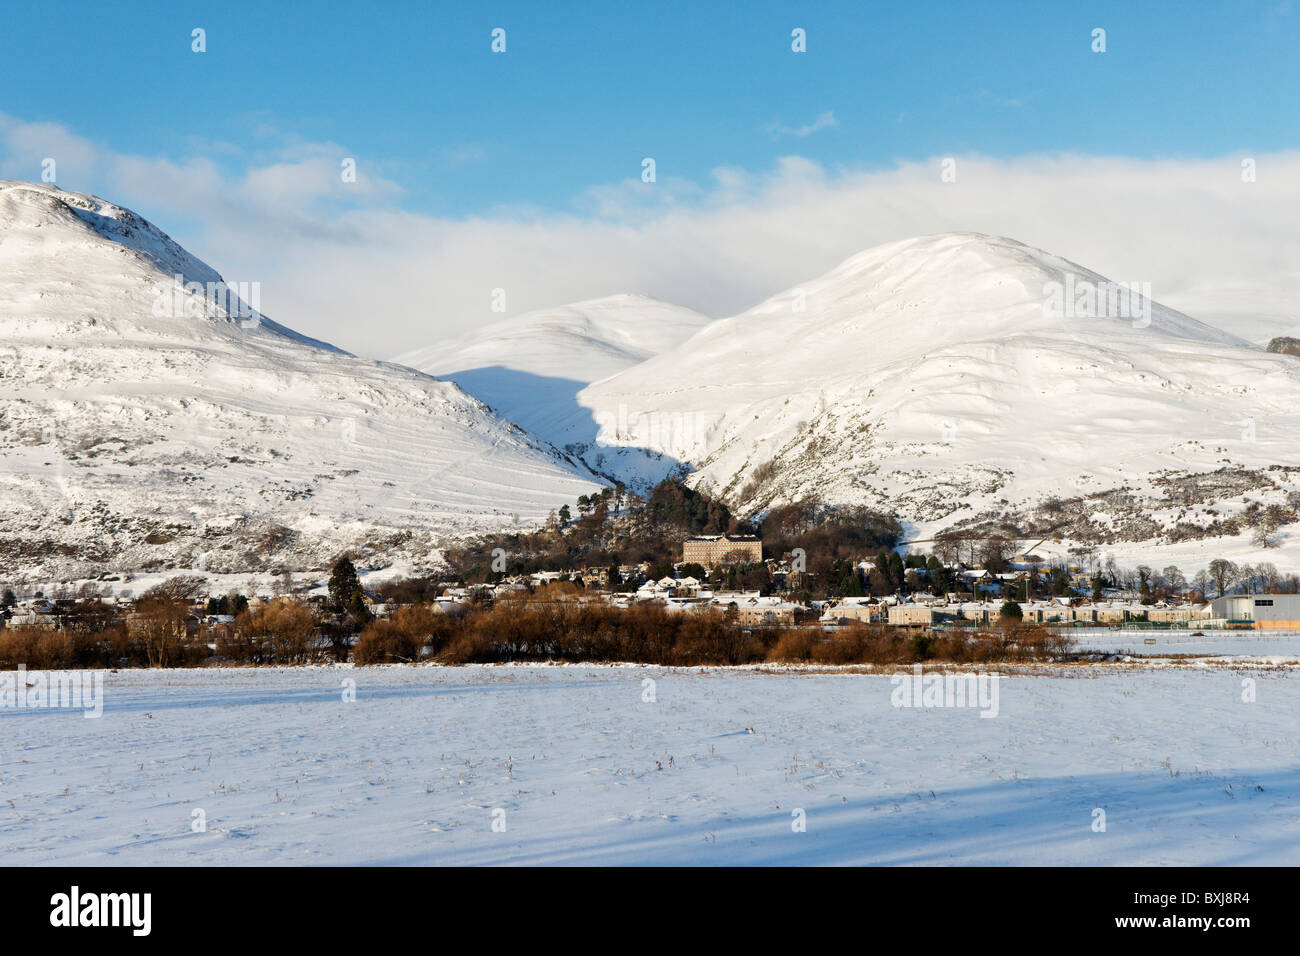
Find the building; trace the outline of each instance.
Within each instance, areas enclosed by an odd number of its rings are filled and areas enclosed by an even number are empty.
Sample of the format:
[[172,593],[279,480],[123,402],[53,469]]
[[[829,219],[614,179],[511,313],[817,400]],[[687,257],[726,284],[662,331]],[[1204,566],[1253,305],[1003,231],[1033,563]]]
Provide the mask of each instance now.
[[[580,570],[575,576],[582,581],[584,587],[588,589],[601,589],[609,586],[609,568],[587,567]],[[618,584],[622,581],[621,572],[618,577]]]
[[781,601],[775,598],[764,598],[760,597],[736,604],[736,623],[747,626],[788,626],[796,624],[813,613],[803,605]]
[[1213,601],[1210,617],[1226,620],[1228,624],[1256,629],[1300,630],[1300,595],[1288,594],[1226,595]]
[[820,619],[823,624],[842,624],[855,622],[866,623],[874,623],[887,620],[887,611],[876,599],[863,597],[848,597],[835,601],[827,602],[822,609]]
[[902,604],[888,608],[888,623],[893,626],[926,626],[936,623],[937,616],[935,609],[928,605],[910,604]]
[[1073,609],[1068,606],[1052,601],[1047,602],[1039,601],[1035,601],[1027,603],[1021,603],[1022,621],[1026,623],[1047,624],[1059,624],[1073,621]]
[[762,561],[762,549],[761,540],[755,535],[711,535],[687,538],[683,543],[683,562],[692,562],[710,568],[723,564],[748,562],[757,563]]
[[652,580],[646,582],[639,587],[635,593],[638,600],[647,601],[665,599],[671,596],[676,582],[672,579],[666,577],[658,581]]
[[872,623],[881,622],[886,612],[878,605],[837,605],[829,607],[823,611],[820,617],[821,622],[825,624]]
[[1147,621],[1157,623],[1181,623],[1210,617],[1211,613],[1208,608],[1189,604],[1185,605],[1172,605],[1158,604],[1147,608]]

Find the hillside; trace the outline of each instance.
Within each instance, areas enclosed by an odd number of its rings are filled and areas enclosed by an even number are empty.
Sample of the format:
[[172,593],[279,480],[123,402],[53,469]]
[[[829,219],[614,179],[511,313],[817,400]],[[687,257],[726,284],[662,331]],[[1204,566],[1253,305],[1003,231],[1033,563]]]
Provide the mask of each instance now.
[[650,483],[644,479],[665,474],[677,463],[630,447],[616,449],[596,448],[594,442],[602,421],[617,422],[619,408],[589,409],[577,403],[577,393],[590,384],[634,366],[687,340],[711,321],[704,315],[645,296],[625,294],[532,312],[472,330],[460,339],[423,348],[399,357],[398,361],[455,383],[502,414],[506,418],[577,457],[600,472],[620,478],[644,490]]
[[428,559],[434,547],[465,531],[532,521],[598,487],[585,469],[448,383],[401,366],[359,359],[277,325],[242,302],[176,283],[217,283],[221,277],[140,216],[103,200],[41,184],[2,182],[0,196],[0,558],[9,574],[190,567],[235,571],[318,565],[346,546],[367,554]]
[[916,540],[948,528],[1057,538],[1078,547],[1109,548],[1140,541],[1154,548],[1230,537],[1245,549],[1268,505],[1280,525],[1268,541],[1300,559],[1300,540],[1284,526],[1298,519],[1300,467],[1293,436],[1300,433],[1300,360],[1273,353],[1144,298],[1134,302],[1136,317],[1118,317],[1102,306],[1083,316],[1073,295],[1090,284],[1105,291],[1103,276],[1012,240],[974,234],[944,234],[892,243],[860,253],[825,275],[730,318],[713,322],[681,345],[583,390],[578,401],[589,409],[625,408],[631,422],[659,420],[659,430],[601,429],[600,442],[648,446],[691,464],[693,484],[720,496],[741,515],[800,499],[864,505],[900,515]]

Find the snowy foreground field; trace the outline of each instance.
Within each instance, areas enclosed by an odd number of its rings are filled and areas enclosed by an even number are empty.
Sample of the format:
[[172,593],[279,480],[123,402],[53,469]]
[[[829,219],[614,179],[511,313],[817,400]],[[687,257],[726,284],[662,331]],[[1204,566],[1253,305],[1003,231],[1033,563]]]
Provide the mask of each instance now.
[[[0,709],[0,846],[7,864],[1227,864],[1300,864],[1300,671],[1263,662],[1232,665],[1070,668],[1000,680],[997,717],[983,718],[978,708],[894,708],[889,675],[601,666],[133,671],[105,675],[103,717],[85,720],[80,711]],[[1256,701],[1242,701],[1246,678],[1254,678]],[[355,680],[355,701],[344,700],[348,680]],[[1104,809],[1105,832],[1093,829]]]
[[1151,630],[1129,629],[1072,629],[1067,632],[1078,650],[1152,657],[1199,655],[1263,658],[1285,661],[1300,661],[1300,633],[1292,631],[1208,630],[1201,632],[1191,629]]

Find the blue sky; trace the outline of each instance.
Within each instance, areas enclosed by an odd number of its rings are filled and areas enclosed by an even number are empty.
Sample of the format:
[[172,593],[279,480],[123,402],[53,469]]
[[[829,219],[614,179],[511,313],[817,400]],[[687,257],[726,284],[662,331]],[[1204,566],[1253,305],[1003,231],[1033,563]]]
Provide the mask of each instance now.
[[[473,322],[492,288],[509,287],[511,312],[622,291],[644,291],[718,316],[742,309],[872,244],[913,234],[958,229],[1009,234],[1099,269],[1162,281],[1177,307],[1191,309],[1215,272],[1268,274],[1269,294],[1201,308],[1279,312],[1298,290],[1293,268],[1279,281],[1270,250],[1293,234],[1290,178],[1300,113],[1300,5],[1283,2],[1008,3],[952,1],[883,3],[69,3],[9,4],[0,38],[0,178],[40,179],[43,158],[58,159],[58,185],[125,203],[161,226],[225,274],[264,279],[268,315],[356,350],[392,355]],[[385,320],[378,334],[357,333],[355,311],[382,298]],[[947,155],[961,158],[959,186],[941,190],[933,166]],[[1227,259],[1213,248],[1226,232],[1258,237],[1262,251],[1242,241]],[[1241,157],[1261,158],[1259,188],[1241,190]],[[344,156],[358,160],[358,183],[344,187],[338,173]],[[641,160],[655,158],[658,183],[640,183]],[[506,29],[506,54],[490,51],[494,27]],[[807,53],[791,52],[793,28],[806,30]],[[191,52],[193,28],[205,29],[207,52]],[[1106,30],[1106,53],[1091,51],[1096,27]],[[1097,210],[1103,193],[1124,198]]]
[[[997,157],[1056,150],[1131,156],[1212,156],[1231,149],[1264,150],[1295,147],[1300,113],[1300,16],[1278,3],[949,3],[567,3],[209,3],[49,3],[10,5],[0,41],[6,111],[30,121],[55,121],[114,150],[179,159],[204,155],[233,170],[255,162],[283,136],[332,143],[401,188],[406,207],[459,217],[518,202],[553,210],[576,202],[588,186],[638,174],[642,156],[655,157],[659,175],[702,181],[719,165],[763,170],[791,151],[828,165],[885,166],[902,159],[971,152]],[[491,53],[489,32],[499,26],[507,29],[507,53]],[[790,52],[790,30],[807,30],[808,52]],[[207,30],[207,53],[190,51],[190,29]],[[1107,29],[1107,53],[1090,51],[1092,28]],[[802,137],[797,132],[829,112],[835,123]]]

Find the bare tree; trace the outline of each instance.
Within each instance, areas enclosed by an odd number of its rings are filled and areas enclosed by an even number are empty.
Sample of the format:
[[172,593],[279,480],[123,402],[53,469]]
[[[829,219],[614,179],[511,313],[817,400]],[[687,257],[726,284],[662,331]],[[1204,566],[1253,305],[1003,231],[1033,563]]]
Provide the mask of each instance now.
[[1245,593],[1253,593],[1256,591],[1257,581],[1255,568],[1249,564],[1244,564],[1237,568],[1236,582],[1238,587]]
[[1164,568],[1162,572],[1163,583],[1172,594],[1181,594],[1187,590],[1188,583],[1182,571],[1177,566],[1171,565]]
[[961,544],[961,539],[955,533],[945,532],[935,536],[933,544],[933,553],[947,566],[954,565],[959,559]]
[[1207,570],[1203,569],[1197,572],[1193,579],[1192,584],[1193,588],[1200,594],[1202,599],[1206,599],[1208,596],[1209,589],[1214,580]]
[[1229,582],[1235,582],[1239,575],[1240,570],[1234,562],[1222,558],[1211,560],[1208,569],[1209,576],[1216,586],[1218,598],[1226,595]]
[[132,632],[136,635],[144,646],[148,663],[152,667],[164,667],[178,660],[184,647],[189,619],[189,611],[185,601],[162,598],[142,602],[130,624]]

